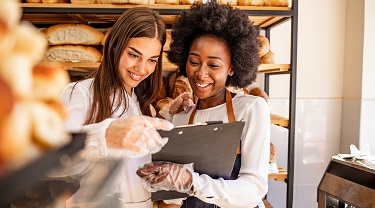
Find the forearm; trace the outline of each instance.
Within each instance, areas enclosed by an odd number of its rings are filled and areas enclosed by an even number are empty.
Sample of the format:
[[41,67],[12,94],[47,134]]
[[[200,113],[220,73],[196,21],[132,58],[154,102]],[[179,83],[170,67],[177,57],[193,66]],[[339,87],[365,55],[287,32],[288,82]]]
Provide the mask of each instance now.
[[250,176],[243,176],[235,180],[213,179],[207,175],[204,174],[200,175],[198,173],[194,173],[193,178],[194,185],[193,185],[195,194],[194,196],[207,203],[214,204],[220,207],[256,207],[261,201],[267,191],[267,184],[262,184],[256,177]]

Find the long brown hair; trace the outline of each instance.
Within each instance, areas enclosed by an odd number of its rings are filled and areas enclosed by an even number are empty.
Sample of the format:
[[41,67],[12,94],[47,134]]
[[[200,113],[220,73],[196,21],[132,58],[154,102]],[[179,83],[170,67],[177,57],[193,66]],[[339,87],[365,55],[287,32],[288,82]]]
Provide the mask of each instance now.
[[[86,118],[85,124],[97,123],[112,116],[119,108],[121,103],[125,102],[125,108],[121,115],[125,113],[129,106],[126,94],[125,88],[122,83],[121,76],[119,70],[119,61],[122,53],[129,39],[139,37],[157,38],[163,46],[166,39],[166,27],[159,14],[155,11],[149,8],[143,7],[138,7],[126,10],[114,25],[109,34],[104,45],[102,61],[97,72],[93,75],[95,78],[92,85],[93,89],[93,102]],[[156,98],[161,88],[162,65],[162,54],[163,50],[161,50],[159,59],[155,71],[138,85],[134,90],[139,102],[142,114],[151,116],[150,105]],[[114,102],[115,97],[119,97],[119,102]],[[114,97],[111,99],[111,94]]]

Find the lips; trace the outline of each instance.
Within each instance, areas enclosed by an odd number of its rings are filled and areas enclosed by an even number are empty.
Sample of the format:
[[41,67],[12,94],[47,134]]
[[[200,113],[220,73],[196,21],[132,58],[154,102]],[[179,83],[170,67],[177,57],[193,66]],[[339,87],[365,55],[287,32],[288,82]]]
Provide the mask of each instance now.
[[195,83],[197,87],[198,86],[200,88],[205,88],[212,85],[212,83]]
[[129,71],[129,74],[132,79],[136,81],[140,81],[142,78],[142,76],[141,75],[137,75]]

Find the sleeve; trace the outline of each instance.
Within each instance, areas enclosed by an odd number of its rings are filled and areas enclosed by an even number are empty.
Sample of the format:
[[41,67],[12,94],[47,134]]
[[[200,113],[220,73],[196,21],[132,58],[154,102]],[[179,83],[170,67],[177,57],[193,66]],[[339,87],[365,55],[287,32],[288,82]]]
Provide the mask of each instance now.
[[205,174],[193,173],[194,196],[205,202],[213,204],[222,207],[255,207],[262,203],[262,199],[268,191],[268,171],[270,144],[270,114],[268,104],[262,99],[257,99],[247,107],[244,115],[245,125],[241,140],[241,166],[239,178],[235,180],[213,179]]
[[87,133],[87,136],[84,149],[79,154],[84,158],[93,159],[93,160],[101,158],[110,156],[106,145],[105,134],[106,130],[114,119],[107,119],[99,123],[84,125],[84,124],[90,103],[90,91],[88,87],[81,83],[74,82],[67,85],[64,89],[60,95],[59,100],[64,106],[68,114],[68,116],[64,124],[67,131],[72,132],[77,132],[82,131]]
[[64,106],[67,112],[68,116],[64,123],[66,130],[72,132],[76,132],[80,131],[84,124],[89,106],[89,93],[88,88],[86,91],[82,84],[74,82],[69,84],[65,87],[60,95],[59,100]]

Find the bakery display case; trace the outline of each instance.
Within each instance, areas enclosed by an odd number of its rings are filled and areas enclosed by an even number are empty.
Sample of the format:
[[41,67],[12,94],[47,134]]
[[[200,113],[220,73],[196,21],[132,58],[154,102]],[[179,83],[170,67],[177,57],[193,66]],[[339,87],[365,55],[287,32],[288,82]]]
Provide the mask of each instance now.
[[[26,203],[25,200],[32,204],[40,203],[41,207],[44,204],[52,203],[53,201],[50,195],[45,194],[45,189],[47,189],[47,181],[49,180],[45,173],[47,173],[58,167],[71,158],[84,147],[84,143],[86,135],[85,133],[72,134],[72,139],[70,143],[60,148],[46,152],[46,153],[20,168],[6,173],[2,173],[0,177],[0,207],[12,207],[9,205],[16,201],[22,204]],[[62,189],[57,189],[54,193],[57,195],[63,194]],[[56,194],[57,190],[61,193]],[[71,185],[75,183],[67,183]],[[68,185],[63,187],[69,187]],[[29,180],[24,180],[26,178]],[[37,200],[42,199],[44,200]]]
[[359,160],[357,159],[343,159],[338,156],[333,156],[318,186],[318,195],[317,193],[318,208],[370,208],[375,207],[375,165],[374,163],[364,159]]
[[[294,156],[295,112],[296,88],[296,80],[297,28],[297,16],[298,0],[289,0],[291,7],[265,6],[234,6],[248,14],[250,20],[261,29],[266,30],[266,37],[270,38],[270,33],[271,29],[288,21],[292,21],[291,34],[291,58],[290,63],[284,63],[262,64],[259,67],[259,73],[265,76],[265,84],[264,89],[268,94],[269,77],[274,75],[287,74],[290,76],[289,90],[289,115],[287,118],[277,115],[271,114],[271,123],[288,129],[288,163],[286,168],[279,168],[279,173],[274,173],[269,175],[269,179],[287,183],[287,202],[286,207],[293,207]],[[156,10],[161,14],[164,21],[169,29],[178,18],[179,14],[183,11],[190,8],[190,5],[151,4],[147,5],[125,4],[81,4],[59,3],[50,4],[36,3],[18,3],[23,10],[22,21],[27,21],[39,28],[48,28],[57,24],[84,24],[103,31],[111,27],[124,11],[127,9],[140,6],[146,6]],[[87,76],[93,73],[98,67],[100,63],[67,63],[62,63],[65,69],[69,71],[71,77],[78,77]],[[175,72],[178,68],[169,62],[165,62],[162,69],[166,72]]]

